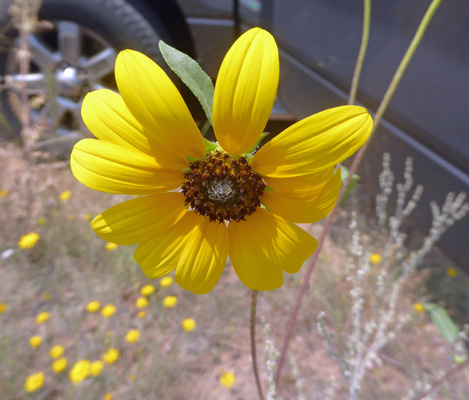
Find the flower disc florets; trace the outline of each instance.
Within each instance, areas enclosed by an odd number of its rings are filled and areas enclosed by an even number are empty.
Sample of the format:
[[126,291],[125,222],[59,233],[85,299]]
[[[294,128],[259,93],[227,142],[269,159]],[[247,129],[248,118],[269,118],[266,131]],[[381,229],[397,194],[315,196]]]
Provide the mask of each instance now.
[[253,213],[261,205],[259,197],[264,193],[265,185],[260,175],[253,171],[248,162],[247,158],[243,156],[237,159],[233,159],[226,153],[215,151],[207,154],[205,158],[192,162],[189,167],[190,171],[184,174],[186,181],[182,186],[182,191],[186,198],[185,205],[189,204],[193,210],[202,215],[207,217],[212,221],[218,220],[219,222],[235,220],[237,222],[244,220],[245,216]]

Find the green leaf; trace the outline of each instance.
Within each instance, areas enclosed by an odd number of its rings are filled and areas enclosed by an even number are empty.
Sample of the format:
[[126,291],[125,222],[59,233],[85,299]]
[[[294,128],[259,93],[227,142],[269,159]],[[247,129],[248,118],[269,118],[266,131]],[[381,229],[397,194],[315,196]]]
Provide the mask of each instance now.
[[[349,185],[347,188],[345,193],[342,199],[341,204],[342,205],[349,196],[352,190],[353,190],[357,183],[361,178],[358,174],[353,174]],[[350,173],[349,169],[341,164],[340,170],[341,168],[341,175],[342,183],[346,181]]]
[[202,106],[209,122],[212,126],[212,112],[214,92],[214,86],[212,81],[209,76],[205,73],[197,62],[187,55],[172,47],[160,40],[159,43],[159,47],[165,61],[171,69],[193,93],[197,98]]
[[442,307],[436,304],[430,303],[425,303],[424,307],[426,311],[430,312],[432,320],[440,335],[450,343],[454,343],[456,339],[459,332],[459,329],[448,314],[446,310]]

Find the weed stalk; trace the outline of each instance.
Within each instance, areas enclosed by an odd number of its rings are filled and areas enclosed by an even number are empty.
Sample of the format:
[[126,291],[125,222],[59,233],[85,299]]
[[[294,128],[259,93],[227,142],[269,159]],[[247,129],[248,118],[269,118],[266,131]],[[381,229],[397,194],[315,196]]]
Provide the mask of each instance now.
[[[374,117],[374,125],[369,139],[358,152],[353,162],[348,176],[339,195],[336,205],[326,220],[318,241],[318,248],[310,260],[307,271],[304,278],[303,284],[299,292],[292,312],[290,317],[281,350],[275,377],[276,384],[279,385],[282,369],[288,348],[301,304],[312,273],[329,232],[341,201],[350,183],[353,176],[361,162],[372,138],[387,108],[400,81],[425,33],[432,18],[442,0],[433,0],[423,18],[412,41],[395,73]],[[365,14],[363,18],[369,18],[369,14]],[[367,37],[363,35],[362,40]]]

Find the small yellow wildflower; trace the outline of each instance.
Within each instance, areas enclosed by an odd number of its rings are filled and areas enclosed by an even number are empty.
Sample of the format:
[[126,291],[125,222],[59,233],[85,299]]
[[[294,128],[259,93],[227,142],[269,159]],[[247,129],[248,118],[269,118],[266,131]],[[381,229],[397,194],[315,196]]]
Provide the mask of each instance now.
[[451,277],[452,278],[456,277],[458,276],[458,272],[455,268],[449,267],[451,268],[447,268],[446,271],[447,276]]
[[0,303],[0,314],[4,313],[7,310],[8,306],[6,303]]
[[369,256],[370,263],[371,262],[373,264],[378,264],[380,263],[382,259],[381,255],[377,253],[374,253]]
[[91,364],[89,360],[83,359],[77,362],[70,371],[69,376],[70,380],[74,383],[79,383],[86,379],[90,374]]
[[112,304],[109,304],[102,308],[101,313],[103,317],[108,318],[114,315],[116,311],[116,307]]
[[169,276],[165,276],[167,277],[163,277],[160,281],[160,286],[166,288],[164,287],[168,287],[172,285],[174,280],[173,277]]
[[146,313],[145,311],[141,311],[138,313],[138,317],[142,319],[145,318],[146,314]]
[[118,245],[114,243],[109,242],[105,245],[105,249],[108,251],[112,251],[115,250],[118,246]]
[[71,196],[71,192],[67,190],[65,191],[63,191],[60,195],[60,200],[63,202],[67,201]]
[[111,393],[106,393],[103,398],[103,400],[112,400],[112,398],[113,398]]
[[102,361],[100,360],[98,360],[91,363],[90,370],[91,375],[96,376],[97,376],[102,372],[104,365]]
[[51,297],[49,293],[46,293],[42,296],[43,300],[50,300]]
[[145,297],[139,297],[136,301],[135,306],[140,309],[147,307],[149,303],[147,298]]
[[64,352],[64,347],[60,345],[54,345],[49,352],[50,357],[54,359],[55,359],[61,356]]
[[40,373],[33,374],[28,377],[25,382],[24,387],[25,391],[29,392],[33,392],[36,391],[42,387],[44,383],[44,376],[43,372],[38,372]]
[[43,340],[41,336],[33,336],[29,339],[29,343],[32,348],[37,348],[41,345]]
[[149,284],[150,285],[145,285],[145,286],[141,288],[140,293],[143,296],[148,296],[152,295],[155,291],[155,287],[153,285]]
[[138,330],[132,329],[126,334],[125,339],[126,341],[130,343],[134,343],[139,340],[140,336],[140,332]]
[[31,248],[35,246],[40,237],[40,235],[34,232],[31,232],[21,237],[18,243],[18,246],[22,249]]
[[223,386],[229,389],[231,389],[235,382],[236,378],[234,373],[224,371],[223,369],[221,372],[221,375],[219,379],[219,383]]
[[421,303],[414,303],[414,305],[413,306],[415,311],[420,313],[424,313],[425,312],[425,308],[424,307]]
[[99,301],[92,301],[87,304],[86,308],[89,313],[93,313],[97,312],[100,308],[100,304]]
[[90,220],[92,217],[93,216],[89,213],[85,213],[84,215],[84,219],[86,220]]
[[108,364],[112,364],[112,363],[116,362],[119,357],[119,350],[114,348],[110,348],[103,356],[103,361]]
[[0,198],[6,197],[8,195],[9,191],[8,189],[2,189],[0,192]]
[[191,318],[186,318],[188,319],[184,319],[181,324],[184,331],[189,332],[195,329],[197,325],[195,320]]
[[36,322],[37,324],[41,324],[45,322],[49,319],[50,315],[50,313],[48,312],[42,312],[38,314],[36,318]]
[[65,370],[67,366],[67,358],[66,360],[65,356],[54,361],[52,365],[52,368],[55,373],[59,373]]
[[38,222],[39,225],[44,225],[46,223],[46,219],[44,218],[39,218],[37,222]]
[[460,355],[452,355],[452,358],[456,365],[460,365],[467,361],[467,355],[463,354],[458,354]]
[[177,302],[177,297],[175,296],[166,296],[163,301],[163,305],[168,308],[171,308],[175,306]]

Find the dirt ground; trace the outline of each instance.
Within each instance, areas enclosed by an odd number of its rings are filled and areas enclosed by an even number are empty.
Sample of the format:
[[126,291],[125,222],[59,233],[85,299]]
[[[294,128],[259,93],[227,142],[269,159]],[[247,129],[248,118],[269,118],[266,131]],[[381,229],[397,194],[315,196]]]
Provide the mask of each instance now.
[[[93,215],[122,200],[116,196],[94,192],[77,182],[70,173],[68,161],[42,161],[39,153],[30,171],[19,148],[3,143],[0,149],[0,187],[10,190],[0,209],[0,253],[15,246],[20,236],[32,229],[41,229],[44,239],[42,251],[1,261],[0,302],[10,303],[12,311],[0,316],[6,319],[2,326],[0,348],[4,361],[0,367],[0,383],[12,379],[12,372],[18,375],[30,364],[36,363],[25,350],[17,350],[33,331],[29,325],[35,312],[49,306],[47,302],[33,303],[47,291],[55,300],[52,306],[72,315],[81,313],[87,298],[81,291],[85,283],[87,292],[103,298],[115,298],[122,308],[130,311],[136,296],[135,288],[149,282],[136,264],[131,264],[131,249],[124,250],[118,255],[97,255],[93,265],[102,264],[93,271],[85,266],[91,261],[82,254],[83,246],[101,246],[80,218],[86,211]],[[178,314],[162,317],[168,311],[156,305],[149,313],[153,317],[142,325],[144,355],[140,365],[132,364],[117,365],[113,375],[103,378],[102,387],[113,387],[114,399],[140,399],[157,398],[150,389],[153,381],[161,382],[161,392],[157,392],[160,399],[253,400],[257,398],[251,363],[249,336],[250,291],[241,284],[228,263],[216,289],[208,295],[198,296],[173,288],[181,304]],[[324,400],[324,391],[334,380],[336,391],[333,400],[348,399],[347,386],[336,363],[331,359],[323,339],[316,333],[316,317],[322,311],[326,311],[328,325],[335,330],[339,347],[344,346],[350,326],[350,287],[346,277],[349,212],[345,206],[326,245],[305,297],[290,346],[289,357],[294,359],[304,381],[304,399]],[[449,347],[436,331],[428,315],[414,313],[412,320],[392,343],[384,348],[377,363],[368,370],[361,398],[365,400],[399,399],[418,378],[432,380],[436,371],[450,367]],[[446,304],[461,325],[467,321],[467,279],[460,275],[458,280],[449,280],[444,271],[452,264],[435,250],[423,272],[408,285],[398,305],[411,311],[413,302],[426,298]],[[306,270],[304,266],[298,274],[286,277],[285,284],[281,289],[259,294],[257,325],[257,349],[264,391],[267,387],[265,337],[262,331],[263,322],[270,324],[276,348],[280,348],[290,313]],[[467,370],[449,379],[449,384],[434,399],[466,400],[469,392],[469,374]],[[50,377],[47,382],[48,391],[31,398],[46,399],[78,398],[64,379],[57,383]],[[295,384],[298,379],[288,362],[278,390],[284,399],[300,399]],[[175,329],[183,315],[196,315],[197,328],[191,336]],[[22,398],[24,375],[17,379],[18,392],[11,385],[0,398],[8,400]],[[236,382],[230,390],[219,384],[221,370],[236,372]],[[379,250],[380,240],[376,240],[376,232],[365,232],[365,241],[373,252]],[[66,207],[57,200],[62,190],[70,190],[73,196]],[[121,380],[131,371],[141,381],[136,388]],[[52,221],[48,231],[36,225],[40,217]],[[321,229],[319,224],[303,226],[317,237]],[[114,273],[120,264],[130,265],[125,272]],[[167,360],[155,369],[155,360],[159,357]],[[58,275],[69,268],[75,269],[70,275]],[[87,331],[98,332],[101,327],[93,325]],[[25,331],[19,336],[15,334],[20,328]],[[112,328],[119,333],[119,323]],[[60,263],[62,272],[56,272]],[[50,273],[49,280],[43,274]],[[123,315],[122,324],[127,323]]]

